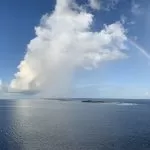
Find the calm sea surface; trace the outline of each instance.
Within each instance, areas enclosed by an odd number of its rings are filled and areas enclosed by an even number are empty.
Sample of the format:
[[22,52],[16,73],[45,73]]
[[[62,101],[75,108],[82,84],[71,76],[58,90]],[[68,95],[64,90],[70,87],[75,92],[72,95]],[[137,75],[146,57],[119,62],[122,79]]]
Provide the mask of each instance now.
[[139,100],[135,102],[131,103],[105,103],[107,104],[99,103],[84,103],[80,101],[74,101],[30,100],[0,100],[0,150],[150,150],[150,105],[149,101],[145,101]]

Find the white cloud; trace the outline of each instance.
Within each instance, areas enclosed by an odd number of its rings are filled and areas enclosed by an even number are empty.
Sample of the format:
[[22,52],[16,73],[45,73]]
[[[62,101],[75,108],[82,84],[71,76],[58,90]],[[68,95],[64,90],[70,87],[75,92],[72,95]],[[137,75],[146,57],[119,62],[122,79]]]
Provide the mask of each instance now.
[[125,48],[124,43],[127,39],[123,25],[119,21],[109,25],[105,25],[103,29],[96,32],[92,32],[91,26],[93,22],[93,14],[88,12],[84,9],[78,9],[78,5],[72,0],[57,0],[56,4],[55,9],[51,15],[47,14],[42,17],[41,22],[39,26],[35,27],[35,31],[36,37],[30,41],[27,47],[27,52],[24,58],[20,63],[18,67],[18,71],[15,75],[15,77],[10,84],[10,88],[16,90],[30,91],[37,90],[49,95],[50,96],[63,96],[68,94],[70,87],[72,76],[76,69],[80,67],[85,68],[97,68],[102,62],[120,59],[126,58],[126,54],[121,50]]
[[92,9],[94,9],[99,10],[101,5],[100,0],[89,0],[89,4]]

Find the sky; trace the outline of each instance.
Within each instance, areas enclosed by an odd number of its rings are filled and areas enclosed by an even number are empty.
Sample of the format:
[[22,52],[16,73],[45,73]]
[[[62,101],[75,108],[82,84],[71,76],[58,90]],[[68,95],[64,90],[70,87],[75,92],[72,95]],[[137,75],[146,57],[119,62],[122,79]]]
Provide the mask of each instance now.
[[32,96],[45,97],[73,97],[128,98],[150,98],[150,38],[150,19],[149,15],[150,11],[150,0],[73,0],[23,0],[13,0],[15,1],[2,0],[0,6],[0,16],[1,20],[0,25],[1,30],[0,39],[0,97],[28,97]]

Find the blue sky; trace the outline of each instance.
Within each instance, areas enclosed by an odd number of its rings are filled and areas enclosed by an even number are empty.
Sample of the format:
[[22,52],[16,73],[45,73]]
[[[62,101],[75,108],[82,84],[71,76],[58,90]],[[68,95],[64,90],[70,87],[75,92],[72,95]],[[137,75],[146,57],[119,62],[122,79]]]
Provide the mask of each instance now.
[[6,82],[11,80],[13,78],[13,74],[15,73],[20,62],[23,58],[25,54],[27,45],[31,39],[35,36],[34,29],[35,26],[39,24],[41,16],[47,12],[51,12],[54,7],[55,3],[55,0],[50,0],[52,1],[46,0],[38,0],[38,2],[34,0],[21,1],[19,0],[11,1],[5,0],[7,1],[3,0],[1,1],[0,10],[0,15],[1,21],[0,26],[1,30],[0,51],[0,62],[1,74],[1,78],[6,81]]
[[[149,15],[150,11],[150,0],[114,0],[114,5],[112,5],[112,0],[100,0],[101,4],[100,6],[100,10],[93,10],[88,7],[88,11],[94,14],[94,22],[92,25],[92,31],[94,32],[104,28],[104,23],[108,25],[117,21],[121,22],[127,31],[127,38],[132,40],[146,52],[146,55],[141,52],[138,48],[133,45],[127,39],[126,44],[128,48],[125,53],[128,55],[128,58],[119,60],[105,62],[100,64],[99,67],[95,68],[91,70],[87,70],[82,68],[77,69],[73,76],[72,85],[72,92],[71,96],[76,97],[112,97],[135,98],[150,98],[150,62],[147,56],[150,52],[150,41],[149,43],[150,35],[150,31],[149,27],[150,23],[150,19]],[[1,21],[0,26],[1,30],[0,39],[0,77],[4,83],[9,84],[14,77],[14,75],[17,71],[17,67],[20,63],[26,53],[27,44],[35,37],[34,27],[39,25],[41,16],[46,13],[50,13],[54,10],[55,4],[55,0],[28,0],[24,1],[16,0],[14,1],[2,0],[0,6],[0,15]],[[85,5],[88,1],[77,0],[77,3],[81,5]]]

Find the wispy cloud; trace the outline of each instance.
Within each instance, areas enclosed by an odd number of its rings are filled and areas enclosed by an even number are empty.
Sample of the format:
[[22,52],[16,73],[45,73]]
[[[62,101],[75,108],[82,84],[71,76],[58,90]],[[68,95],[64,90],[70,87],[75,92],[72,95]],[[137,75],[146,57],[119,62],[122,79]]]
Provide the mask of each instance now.
[[100,86],[100,84],[90,83],[86,84],[78,84],[74,87],[81,89],[79,88],[87,88],[96,87]]
[[129,42],[136,48],[149,60],[150,60],[150,54],[142,47],[135,42],[130,39],[129,38]]
[[150,96],[150,92],[148,91],[146,91],[144,95],[146,96]]
[[109,11],[116,8],[116,5],[121,1],[119,0],[106,0],[105,3],[106,1],[106,6],[104,6],[104,9],[107,11]]
[[135,15],[139,15],[143,12],[142,11],[140,4],[136,3],[135,0],[133,0],[131,4],[131,13]]
[[121,19],[120,17],[121,21],[121,23],[124,24],[127,22],[127,17],[125,15],[121,15]]
[[87,0],[89,1],[89,5],[92,9],[99,10],[101,9],[107,11],[111,11],[111,10],[116,8],[116,5],[121,1],[119,0]]

